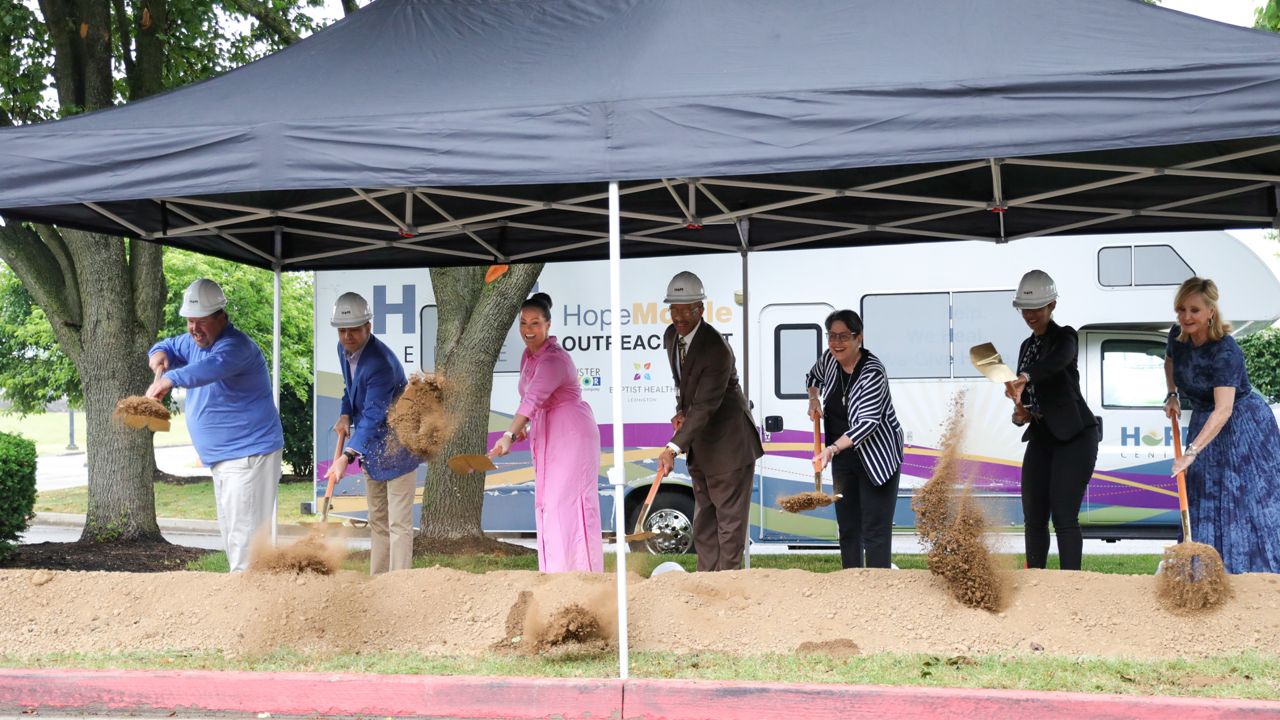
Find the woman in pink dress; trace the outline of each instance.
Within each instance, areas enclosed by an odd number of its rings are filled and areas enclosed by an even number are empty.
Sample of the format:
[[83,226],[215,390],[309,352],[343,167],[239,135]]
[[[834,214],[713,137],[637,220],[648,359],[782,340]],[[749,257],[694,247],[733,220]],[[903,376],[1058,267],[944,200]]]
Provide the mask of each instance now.
[[542,572],[603,571],[603,555],[598,484],[600,460],[600,433],[590,407],[581,397],[577,370],[571,357],[549,333],[552,301],[546,293],[537,293],[523,303],[520,313],[520,333],[527,347],[521,358],[521,374],[518,387],[521,401],[512,423],[488,454],[492,457],[507,455],[515,441],[529,435],[535,470],[535,514],[539,568]]

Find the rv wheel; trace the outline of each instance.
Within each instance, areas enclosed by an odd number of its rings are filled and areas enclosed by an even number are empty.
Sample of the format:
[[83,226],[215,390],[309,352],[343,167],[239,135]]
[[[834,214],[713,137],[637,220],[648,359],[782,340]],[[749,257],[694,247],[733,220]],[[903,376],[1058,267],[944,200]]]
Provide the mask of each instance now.
[[[693,552],[692,522],[694,503],[692,497],[679,491],[660,490],[654,501],[644,525],[644,530],[657,533],[657,536],[646,541],[633,542],[629,545],[633,552],[647,552],[651,554],[681,554]],[[639,505],[628,516],[628,528],[634,528],[639,512]]]

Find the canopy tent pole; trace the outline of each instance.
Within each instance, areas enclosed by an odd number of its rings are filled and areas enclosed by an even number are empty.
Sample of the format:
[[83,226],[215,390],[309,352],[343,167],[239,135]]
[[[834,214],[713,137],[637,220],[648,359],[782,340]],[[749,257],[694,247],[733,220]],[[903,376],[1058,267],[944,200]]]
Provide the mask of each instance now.
[[[736,223],[741,243],[740,252],[742,260],[742,287],[741,291],[742,335],[742,363],[743,371],[741,381],[742,391],[747,402],[750,414],[754,422],[755,416],[750,394],[749,307],[749,283],[748,262],[750,249],[749,242],[749,218],[743,216]],[[744,546],[743,569],[750,569],[751,565],[750,559],[751,549],[750,517],[746,529],[747,537]],[[755,473],[753,468],[753,489],[755,484]]]
[[610,300],[612,322],[610,330],[612,390],[612,430],[613,466],[608,472],[613,491],[617,588],[619,677],[624,680],[629,677],[629,649],[628,644],[626,554],[628,547],[625,537],[624,493],[626,478],[623,465],[625,450],[622,410],[622,384],[621,324],[617,319],[621,317],[620,268],[621,257],[620,200],[618,183],[614,181],[609,183],[608,204]]
[[[273,399],[278,412],[280,408],[281,372],[281,363],[280,359],[281,347],[282,285],[282,228],[278,225],[274,227],[273,298],[272,376]],[[278,522],[278,494],[273,508],[271,530],[271,541],[273,546],[277,545]]]

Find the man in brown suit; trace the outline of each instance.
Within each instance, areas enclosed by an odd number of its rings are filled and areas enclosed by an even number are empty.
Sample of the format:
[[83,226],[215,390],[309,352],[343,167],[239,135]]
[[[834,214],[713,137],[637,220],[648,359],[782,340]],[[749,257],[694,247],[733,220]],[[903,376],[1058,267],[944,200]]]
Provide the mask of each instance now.
[[669,284],[665,301],[669,304],[672,323],[663,337],[677,389],[676,415],[671,419],[675,433],[659,457],[660,465],[670,471],[679,452],[687,452],[687,464],[692,480],[695,503],[693,529],[698,571],[740,569],[748,524],[755,460],[763,455],[762,445],[737,378],[733,351],[722,334],[702,321],[705,297],[702,281],[694,274],[686,271],[677,274]]

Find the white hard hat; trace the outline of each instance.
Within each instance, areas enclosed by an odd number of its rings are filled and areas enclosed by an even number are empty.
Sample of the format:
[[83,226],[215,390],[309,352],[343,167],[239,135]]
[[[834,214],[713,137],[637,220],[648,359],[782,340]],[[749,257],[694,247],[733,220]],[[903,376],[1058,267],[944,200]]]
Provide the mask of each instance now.
[[191,283],[184,292],[183,300],[179,312],[180,316],[188,318],[201,318],[211,315],[225,307],[227,303],[224,293],[216,282],[205,278],[200,278]]
[[706,298],[703,284],[696,274],[689,271],[683,271],[676,274],[668,284],[666,296],[664,302],[670,304],[685,304],[703,302]]
[[1045,307],[1058,298],[1055,281],[1046,273],[1039,269],[1027,272],[1022,278],[1012,303],[1014,308],[1021,310],[1038,309]]
[[372,313],[365,298],[356,292],[348,292],[341,295],[336,301],[334,305],[330,322],[331,326],[337,328],[350,328],[359,327],[371,321]]

